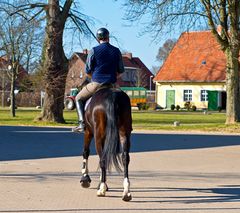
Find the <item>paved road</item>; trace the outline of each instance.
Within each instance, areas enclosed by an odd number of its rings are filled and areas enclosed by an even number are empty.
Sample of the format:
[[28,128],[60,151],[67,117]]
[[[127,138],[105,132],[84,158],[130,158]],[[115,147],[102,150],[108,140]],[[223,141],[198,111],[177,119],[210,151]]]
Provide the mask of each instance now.
[[82,189],[79,183],[81,159],[80,155],[82,147],[83,135],[71,133],[68,128],[11,127],[3,126],[0,131],[0,212],[86,212],[208,212],[240,212],[240,136],[224,135],[180,134],[158,133],[147,134],[143,133],[133,133],[132,142],[130,172],[133,200],[128,203],[121,201],[122,185],[122,176],[113,172],[108,177],[108,183],[110,190],[105,198],[97,198],[96,192],[99,176],[97,169],[98,158],[95,153],[93,142],[89,166],[93,185],[88,189]]

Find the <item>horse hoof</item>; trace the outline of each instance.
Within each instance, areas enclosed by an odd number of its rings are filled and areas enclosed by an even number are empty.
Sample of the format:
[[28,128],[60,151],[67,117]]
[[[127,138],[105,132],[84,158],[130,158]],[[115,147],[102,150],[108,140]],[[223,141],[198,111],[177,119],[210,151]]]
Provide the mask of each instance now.
[[81,182],[81,186],[84,188],[89,188],[90,187],[90,183],[88,182]]
[[101,191],[98,191],[97,194],[98,197],[105,197],[105,192]]
[[[98,185],[97,189],[99,190],[100,189],[101,181]],[[109,189],[106,183],[105,182],[106,187],[106,191],[109,191]]]
[[85,175],[84,177],[83,175],[80,181],[82,187],[85,188],[89,188],[90,186],[91,180],[89,176],[90,175]]
[[97,196],[100,197],[104,197],[106,193],[107,186],[106,183],[102,182],[101,181],[100,186],[97,192]]
[[126,193],[128,194],[123,195],[122,200],[127,202],[133,199],[132,198],[132,197],[130,193]]

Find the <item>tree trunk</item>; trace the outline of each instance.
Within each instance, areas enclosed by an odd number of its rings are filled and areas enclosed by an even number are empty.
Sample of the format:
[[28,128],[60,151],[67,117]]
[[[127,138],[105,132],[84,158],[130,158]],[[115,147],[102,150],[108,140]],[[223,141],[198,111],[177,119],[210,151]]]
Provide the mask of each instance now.
[[16,115],[15,111],[16,107],[15,100],[15,93],[16,77],[16,69],[15,67],[11,68],[14,70],[12,70],[11,79],[11,87],[10,96],[11,104],[10,109],[11,107],[11,113],[12,117],[15,117]]
[[63,116],[64,102],[64,98],[65,86],[68,69],[68,61],[65,55],[63,48],[63,33],[66,19],[65,21],[61,16],[59,2],[55,0],[49,0],[49,7],[47,15],[47,21],[45,43],[45,58],[44,62],[45,78],[45,95],[42,113],[39,119],[42,120],[56,122],[61,123],[65,123]]
[[238,59],[239,55],[239,48],[227,48],[225,51],[226,58],[227,60],[226,81],[227,100],[226,119],[226,124],[233,124],[240,121],[240,111],[239,107],[240,101],[239,102],[240,97],[239,86],[239,63]]

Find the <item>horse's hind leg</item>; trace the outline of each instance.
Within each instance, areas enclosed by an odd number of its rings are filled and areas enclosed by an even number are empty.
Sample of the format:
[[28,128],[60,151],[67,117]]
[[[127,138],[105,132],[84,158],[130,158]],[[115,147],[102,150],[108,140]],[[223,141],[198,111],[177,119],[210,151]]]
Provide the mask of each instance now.
[[98,187],[97,196],[105,196],[106,192],[108,189],[106,182],[106,170],[105,161],[101,156],[100,154],[100,167],[101,169],[100,182]]
[[120,140],[122,147],[122,159],[124,170],[124,176],[123,187],[124,187],[122,199],[124,201],[130,201],[132,198],[130,191],[130,183],[128,173],[128,168],[130,160],[129,152],[130,148],[130,135],[126,134],[122,135],[120,131]]
[[101,112],[103,111],[97,111],[96,109],[94,117],[95,124],[94,127],[94,136],[96,151],[99,157],[100,161],[99,163],[101,171],[100,180],[100,182],[98,186],[97,196],[105,196],[105,194],[108,188],[106,184],[106,168],[105,161],[102,156],[103,148],[104,148],[105,134],[105,125],[106,127],[105,114]]
[[90,153],[90,149],[89,148],[91,140],[93,136],[91,132],[86,128],[84,135],[84,140],[83,157],[82,172],[82,176],[80,182],[82,187],[86,188],[90,187],[91,180],[88,174],[88,158]]

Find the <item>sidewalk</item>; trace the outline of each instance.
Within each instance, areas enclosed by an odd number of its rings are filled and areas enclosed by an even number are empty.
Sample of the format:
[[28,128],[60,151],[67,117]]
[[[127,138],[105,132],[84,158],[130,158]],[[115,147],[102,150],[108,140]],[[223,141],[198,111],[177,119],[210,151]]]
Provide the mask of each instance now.
[[110,189],[107,193],[107,197],[97,197],[96,194],[99,177],[97,169],[98,160],[98,156],[90,156],[89,168],[92,181],[92,186],[88,189],[81,188],[79,183],[81,167],[81,157],[73,157],[51,158],[32,160],[6,161],[0,161],[0,213],[5,212],[17,213],[42,212],[46,213],[53,212],[65,213],[82,212],[96,212],[100,213],[113,212],[183,212],[203,213],[221,212],[225,213],[240,212],[240,146],[228,146],[224,147],[204,148],[199,149],[156,151],[152,152],[141,152],[131,153],[130,172],[131,189],[133,198],[131,202],[124,202],[121,200],[123,176],[112,173],[108,178],[107,182]]

